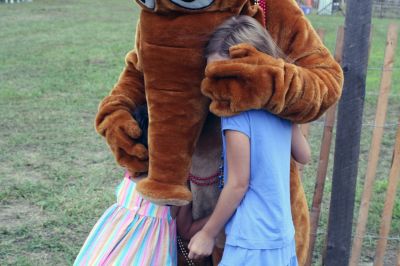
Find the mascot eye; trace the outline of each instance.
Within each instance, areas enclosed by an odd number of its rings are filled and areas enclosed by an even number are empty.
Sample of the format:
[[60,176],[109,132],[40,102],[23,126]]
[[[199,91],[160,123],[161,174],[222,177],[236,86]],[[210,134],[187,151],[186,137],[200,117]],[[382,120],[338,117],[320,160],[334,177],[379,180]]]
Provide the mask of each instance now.
[[142,4],[146,6],[147,8],[154,9],[155,5],[155,0],[139,0]]
[[188,9],[193,9],[191,10],[201,9],[205,8],[211,5],[215,0],[170,0],[170,1],[179,6]]

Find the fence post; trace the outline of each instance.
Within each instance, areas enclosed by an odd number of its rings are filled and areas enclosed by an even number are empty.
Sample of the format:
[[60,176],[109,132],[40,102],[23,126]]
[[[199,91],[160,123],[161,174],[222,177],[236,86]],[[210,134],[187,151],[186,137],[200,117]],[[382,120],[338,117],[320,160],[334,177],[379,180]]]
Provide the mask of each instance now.
[[397,45],[397,26],[394,24],[390,24],[388,30],[384,63],[384,67],[382,72],[380,93],[378,99],[375,123],[376,127],[374,128],[373,133],[368,162],[367,170],[364,183],[364,188],[361,201],[356,231],[353,242],[352,252],[349,266],[357,266],[360,258],[363,239],[365,234],[366,226],[368,218],[368,212],[378,163],[381,143],[384,129],[380,126],[385,124],[388,101],[388,98],[390,93],[395,53]]
[[399,248],[397,256],[397,266],[400,266],[400,246],[399,244]]
[[362,1],[354,0],[348,0],[346,12],[344,46],[342,67],[343,67],[345,78],[342,98],[339,103],[334,162],[333,179],[328,228],[326,257],[323,263],[328,266],[343,266],[348,264],[350,252],[353,216],[360,144],[361,131],[365,92],[366,76],[368,62],[369,40],[371,24],[372,0],[366,0]]
[[400,119],[399,119],[394,150],[394,156],[388,182],[387,193],[381,220],[380,234],[379,239],[376,250],[374,262],[374,266],[383,266],[384,256],[387,244],[387,239],[389,234],[392,218],[394,204],[396,195],[397,187],[399,182],[400,176]]
[[[331,147],[332,137],[335,120],[337,106],[335,104],[327,111],[325,119],[324,128],[320,152],[316,181],[313,199],[311,208],[310,219],[311,228],[310,233],[310,241],[309,252],[306,263],[306,266],[311,266],[312,263],[313,253],[317,236],[317,232],[320,215],[321,205],[329,160],[329,155]],[[338,28],[337,35],[335,53],[335,58],[338,63],[341,63],[342,58],[343,46],[344,28],[345,27],[341,26]]]

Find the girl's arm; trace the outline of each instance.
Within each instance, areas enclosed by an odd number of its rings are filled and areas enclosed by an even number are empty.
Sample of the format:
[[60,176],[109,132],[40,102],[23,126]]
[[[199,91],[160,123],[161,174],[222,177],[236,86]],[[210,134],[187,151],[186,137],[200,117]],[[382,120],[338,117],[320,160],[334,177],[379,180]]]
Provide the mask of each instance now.
[[178,233],[184,240],[188,240],[192,238],[197,232],[201,230],[210,217],[208,215],[207,217],[194,221],[193,222],[192,211],[192,206],[193,205],[189,204],[188,205],[180,207],[177,211],[176,221],[177,223],[177,229]]
[[215,243],[215,239],[219,233],[233,214],[243,198],[248,189],[250,174],[250,142],[248,137],[244,134],[237,131],[227,130],[225,131],[226,141],[226,150],[228,173],[227,183],[221,193],[214,211],[206,224],[191,240],[189,244],[189,257],[195,259],[211,254]]
[[291,153],[293,158],[299,163],[302,164],[308,164],[311,158],[311,152],[310,147],[307,141],[301,131],[299,126],[297,124],[293,124],[292,135]]

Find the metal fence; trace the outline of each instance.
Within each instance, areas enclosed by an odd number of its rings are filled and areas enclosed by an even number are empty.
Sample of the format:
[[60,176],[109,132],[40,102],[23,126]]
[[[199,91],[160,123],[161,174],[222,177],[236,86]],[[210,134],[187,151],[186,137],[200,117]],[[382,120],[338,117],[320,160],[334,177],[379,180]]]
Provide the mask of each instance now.
[[[381,18],[395,18],[400,19],[400,0],[373,0],[373,16]],[[318,14],[327,15],[334,13],[340,12],[344,15],[345,11],[346,1],[344,0],[312,0],[312,6],[314,10],[318,10]],[[299,3],[304,3],[304,1],[299,1]]]
[[400,18],[400,0],[375,0],[373,3],[373,16],[379,17],[382,18]]
[[34,0],[0,0],[0,3],[12,4],[16,3],[27,2],[31,2]]

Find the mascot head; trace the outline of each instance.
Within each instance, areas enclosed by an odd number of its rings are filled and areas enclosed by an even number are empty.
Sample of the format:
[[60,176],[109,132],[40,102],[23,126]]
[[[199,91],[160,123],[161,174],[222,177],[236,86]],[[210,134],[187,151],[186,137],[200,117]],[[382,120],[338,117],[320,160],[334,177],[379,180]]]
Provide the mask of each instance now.
[[245,0],[135,0],[144,10],[161,14],[174,13],[195,13],[206,12],[225,11],[229,11],[233,13],[237,13],[236,10],[241,10],[246,3],[252,3],[255,1]]

